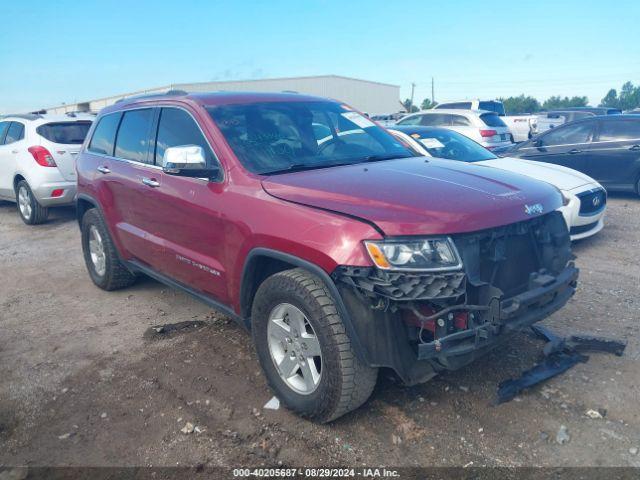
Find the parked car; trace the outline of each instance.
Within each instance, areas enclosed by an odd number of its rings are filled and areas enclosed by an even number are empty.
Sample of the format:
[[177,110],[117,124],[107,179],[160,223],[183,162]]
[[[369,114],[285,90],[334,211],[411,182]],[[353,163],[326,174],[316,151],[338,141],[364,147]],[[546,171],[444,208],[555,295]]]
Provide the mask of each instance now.
[[407,115],[405,112],[398,112],[398,113],[383,115],[375,115],[370,118],[378,123],[383,126],[389,126],[393,125],[402,118]]
[[576,111],[559,110],[555,111],[543,112],[536,115],[536,118],[532,125],[531,136],[539,134],[563,124],[576,120],[592,116],[596,116],[596,114],[589,111]]
[[482,110],[494,112],[500,116],[505,125],[509,130],[511,134],[511,142],[521,142],[526,140],[532,136],[531,130],[532,125],[535,121],[535,116],[529,114],[523,115],[517,115],[507,116],[502,102],[498,100],[473,100],[471,101],[450,102],[437,105],[434,109],[451,109],[474,110]]
[[586,106],[584,107],[566,107],[562,110],[566,111],[587,112],[593,113],[595,115],[617,115],[622,113],[621,109],[609,107],[594,107]]
[[0,118],[0,199],[16,202],[21,219],[27,224],[34,225],[46,221],[50,207],[68,205],[73,205],[76,187],[75,159],[92,122],[93,116],[80,116],[27,114],[25,115],[8,115]]
[[[562,307],[575,292],[578,270],[573,266],[568,232],[560,211],[562,196],[552,185],[508,172],[437,159],[420,161],[387,131],[340,102],[297,94],[222,92],[211,94],[172,94],[129,99],[101,111],[78,158],[78,212],[85,263],[93,283],[106,291],[130,286],[140,272],[186,292],[229,315],[251,331],[260,364],[276,396],[293,411],[317,421],[330,421],[361,405],[371,394],[380,367],[390,367],[407,385],[426,381],[442,371],[459,368],[508,339],[510,334],[544,318]],[[331,139],[317,137],[326,133],[313,124],[321,123],[331,132]]]
[[477,100],[470,100],[451,102],[442,103],[435,106],[434,109],[451,109],[474,110],[479,110],[490,111],[496,113],[500,116],[505,116],[505,109],[503,103],[498,100]]
[[513,141],[517,143],[525,141],[533,136],[538,116],[530,114],[526,114],[522,115],[513,115],[500,117],[511,132]]
[[458,132],[476,141],[488,149],[511,146],[513,142],[510,130],[496,113],[482,110],[441,110],[426,110],[409,115],[398,121],[396,125],[414,125],[441,127],[450,129]]
[[456,132],[434,127],[395,126],[390,132],[409,145],[416,155],[442,158],[495,168],[525,175],[552,184],[561,191],[564,199],[564,205],[558,209],[562,213],[569,229],[572,241],[592,236],[600,231],[604,226],[603,219],[605,214],[607,195],[605,189],[594,180],[582,173],[562,166],[506,157],[501,159],[474,141]]
[[539,135],[528,141],[501,152],[501,156],[517,157],[529,160],[552,163],[583,172],[597,181],[610,191],[623,191],[640,193],[640,115],[621,115],[590,117],[562,125]]

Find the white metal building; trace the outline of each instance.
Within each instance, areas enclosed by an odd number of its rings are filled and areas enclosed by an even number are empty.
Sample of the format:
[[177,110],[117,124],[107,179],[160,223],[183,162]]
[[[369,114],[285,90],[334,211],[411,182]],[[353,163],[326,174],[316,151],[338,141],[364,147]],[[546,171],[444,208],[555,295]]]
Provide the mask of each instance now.
[[334,75],[298,77],[236,81],[210,82],[175,84],[76,103],[57,106],[44,109],[49,113],[86,112],[96,112],[120,99],[142,94],[159,93],[171,90],[183,90],[189,92],[242,91],[271,92],[289,91],[337,99],[357,109],[372,115],[393,113],[403,110],[400,101],[400,86]]

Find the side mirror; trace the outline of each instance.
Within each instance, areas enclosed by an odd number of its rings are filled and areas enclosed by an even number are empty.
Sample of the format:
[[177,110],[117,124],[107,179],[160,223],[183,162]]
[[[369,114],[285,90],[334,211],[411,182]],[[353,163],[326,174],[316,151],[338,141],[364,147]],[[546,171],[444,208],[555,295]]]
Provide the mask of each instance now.
[[214,178],[218,176],[220,169],[216,166],[207,166],[205,153],[202,147],[195,145],[185,145],[183,146],[170,147],[165,150],[162,162],[163,172],[170,175],[201,178]]

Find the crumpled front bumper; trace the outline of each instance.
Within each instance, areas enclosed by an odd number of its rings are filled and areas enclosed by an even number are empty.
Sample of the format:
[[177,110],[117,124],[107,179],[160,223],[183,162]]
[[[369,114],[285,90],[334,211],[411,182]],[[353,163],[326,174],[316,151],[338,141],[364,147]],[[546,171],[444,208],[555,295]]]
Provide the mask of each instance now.
[[532,288],[518,295],[500,301],[495,299],[489,310],[490,318],[480,326],[441,337],[431,342],[418,344],[418,360],[436,361],[443,369],[456,369],[471,362],[476,358],[508,338],[509,334],[529,326],[547,317],[565,305],[575,292],[579,270],[571,263],[556,277],[545,275],[532,279]]

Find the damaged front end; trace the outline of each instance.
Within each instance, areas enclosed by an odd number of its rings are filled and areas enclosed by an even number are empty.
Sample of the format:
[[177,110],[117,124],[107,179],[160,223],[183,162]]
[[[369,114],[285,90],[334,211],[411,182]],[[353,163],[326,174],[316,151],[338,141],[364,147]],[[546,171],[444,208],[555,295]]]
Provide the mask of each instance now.
[[[545,318],[563,306],[575,292],[578,271],[573,264],[568,231],[560,212],[553,212],[530,220],[482,231],[451,236],[456,259],[445,250],[442,256],[450,261],[446,268],[416,269],[341,266],[336,269],[333,276],[347,307],[370,364],[393,368],[406,383],[411,384],[427,380],[440,371],[457,369],[499,344],[512,333]],[[379,266],[375,251],[370,251],[374,262]]]

